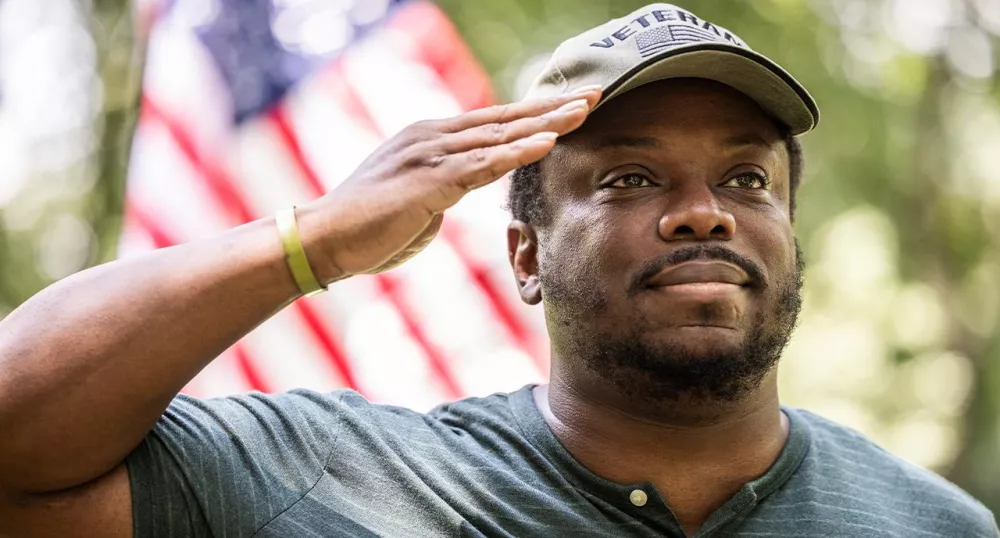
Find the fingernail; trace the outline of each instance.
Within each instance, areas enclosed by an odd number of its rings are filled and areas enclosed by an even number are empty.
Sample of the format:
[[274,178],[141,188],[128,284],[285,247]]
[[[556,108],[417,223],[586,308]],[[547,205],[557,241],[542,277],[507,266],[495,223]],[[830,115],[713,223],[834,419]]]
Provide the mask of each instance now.
[[585,109],[590,107],[586,99],[576,99],[578,100],[571,101],[559,107],[555,112],[558,113],[567,113],[575,111],[577,109]]
[[573,91],[572,94],[575,95],[594,92],[601,90],[602,86],[598,84],[590,85],[581,87]]
[[558,133],[554,132],[540,132],[523,139],[525,143],[533,145],[544,145],[552,143],[558,137]]

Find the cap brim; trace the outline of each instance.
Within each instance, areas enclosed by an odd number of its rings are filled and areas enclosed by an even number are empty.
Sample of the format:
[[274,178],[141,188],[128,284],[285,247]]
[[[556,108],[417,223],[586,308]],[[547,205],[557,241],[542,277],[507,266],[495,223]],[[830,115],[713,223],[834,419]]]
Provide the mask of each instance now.
[[815,127],[819,120],[819,111],[815,102],[803,86],[779,66],[762,55],[739,47],[717,43],[700,43],[675,48],[651,57],[605,87],[603,96],[595,109],[605,102],[639,86],[659,80],[674,78],[700,78],[712,80],[728,85],[754,99],[762,108],[787,125],[793,135],[803,134]]

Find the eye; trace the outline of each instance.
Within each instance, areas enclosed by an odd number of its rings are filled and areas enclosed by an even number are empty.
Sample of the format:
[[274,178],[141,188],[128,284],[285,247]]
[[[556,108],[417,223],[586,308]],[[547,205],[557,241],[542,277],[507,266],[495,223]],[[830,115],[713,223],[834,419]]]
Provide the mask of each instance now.
[[616,188],[637,188],[655,186],[648,178],[640,174],[634,173],[629,173],[618,178],[613,182],[606,184],[607,187]]
[[764,175],[757,172],[745,172],[728,180],[722,185],[725,187],[733,187],[754,190],[760,190],[767,189],[770,185],[770,180]]

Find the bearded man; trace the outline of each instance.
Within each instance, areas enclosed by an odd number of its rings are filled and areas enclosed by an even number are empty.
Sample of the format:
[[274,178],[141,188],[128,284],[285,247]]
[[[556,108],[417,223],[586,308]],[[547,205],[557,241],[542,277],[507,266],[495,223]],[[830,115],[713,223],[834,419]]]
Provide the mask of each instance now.
[[[435,536],[1000,537],[991,512],[945,480],[891,456],[857,433],[802,410],[779,405],[775,367],[799,314],[803,262],[791,227],[803,163],[797,137],[815,127],[819,111],[809,94],[792,76],[727,30],[669,4],[653,4],[563,42],[524,101],[411,126],[382,146],[340,187],[316,201],[215,237],[86,270],[40,293],[0,323],[0,533],[6,536],[208,537]],[[511,172],[509,255],[520,297],[529,304],[542,303],[551,341],[551,383],[443,405],[426,414],[370,403],[352,391],[253,394],[204,401],[176,394],[210,360],[280,308],[335,281],[396,266],[417,252],[436,234],[444,211],[469,191]]]

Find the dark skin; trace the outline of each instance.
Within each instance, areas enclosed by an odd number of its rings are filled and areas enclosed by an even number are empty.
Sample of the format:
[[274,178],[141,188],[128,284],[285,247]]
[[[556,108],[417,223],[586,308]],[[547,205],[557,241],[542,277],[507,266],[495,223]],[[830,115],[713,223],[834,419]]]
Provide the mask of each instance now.
[[[542,164],[548,216],[542,223],[513,222],[507,232],[510,256],[523,301],[533,305],[543,301],[552,343],[551,385],[535,388],[535,400],[556,436],[580,462],[602,477],[623,484],[652,481],[689,535],[746,483],[764,474],[779,456],[788,434],[787,418],[780,412],[775,371],[771,369],[756,386],[733,399],[715,399],[692,393],[664,399],[639,375],[627,391],[579,359],[586,334],[601,334],[603,338],[627,338],[640,326],[642,340],[652,349],[673,349],[693,358],[723,355],[741,347],[757,318],[774,325],[778,283],[793,277],[796,255],[789,208],[789,160],[776,124],[750,98],[721,84],[699,80],[667,80],[643,86],[602,105],[577,131],[563,138]],[[693,245],[722,246],[749,260],[761,271],[754,276],[719,260],[697,261],[649,281],[655,284],[636,288],[636,277],[653,259]],[[590,288],[572,300],[559,293],[546,294],[546,274],[553,288],[559,279]]]

